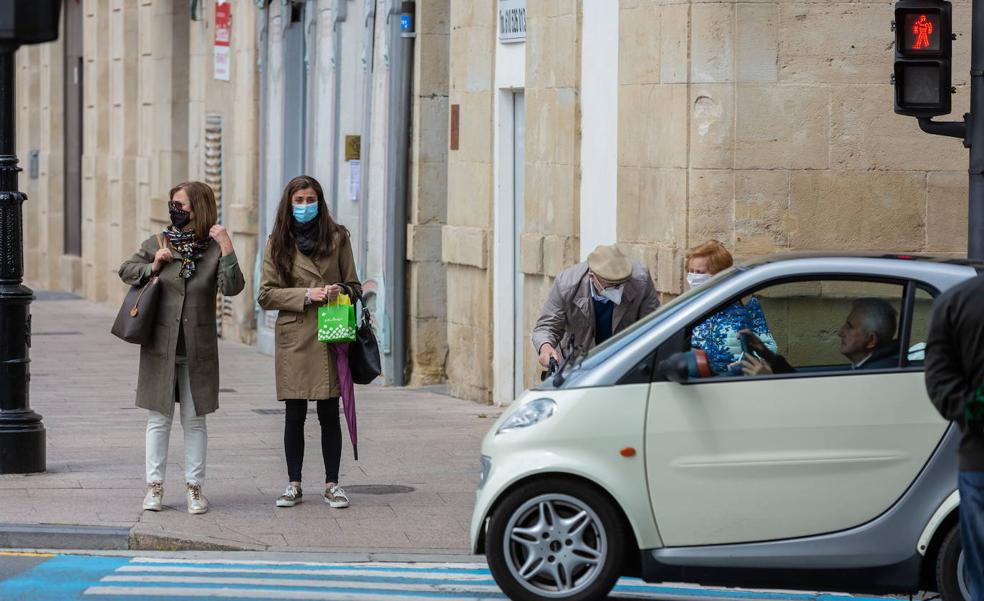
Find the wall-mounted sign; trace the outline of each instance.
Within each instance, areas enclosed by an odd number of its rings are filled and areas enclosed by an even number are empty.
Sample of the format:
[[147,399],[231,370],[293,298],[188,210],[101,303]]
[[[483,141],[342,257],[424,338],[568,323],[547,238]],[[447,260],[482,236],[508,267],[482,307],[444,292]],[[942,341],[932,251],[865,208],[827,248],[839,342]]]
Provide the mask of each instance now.
[[231,80],[231,20],[232,4],[227,0],[217,0],[215,7],[215,35],[213,47],[213,79],[227,81]]
[[361,135],[345,135],[344,140],[344,150],[345,160],[348,161],[356,160],[360,159],[361,149]]
[[499,22],[499,40],[503,43],[510,43],[525,42],[526,36],[526,0],[499,0],[498,8]]

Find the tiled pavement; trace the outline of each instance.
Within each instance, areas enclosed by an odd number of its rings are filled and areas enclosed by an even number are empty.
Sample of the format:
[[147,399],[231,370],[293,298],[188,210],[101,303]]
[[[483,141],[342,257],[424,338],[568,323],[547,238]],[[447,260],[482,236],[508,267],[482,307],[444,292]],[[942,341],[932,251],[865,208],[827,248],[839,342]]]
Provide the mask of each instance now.
[[[33,328],[31,406],[44,416],[48,445],[48,473],[28,476],[0,476],[0,524],[70,524],[130,527],[130,539],[140,548],[202,548],[215,545],[247,549],[417,551],[467,553],[469,524],[478,472],[479,441],[500,410],[427,390],[358,387],[360,461],[353,461],[346,434],[340,480],[351,490],[352,508],[332,510],[319,499],[323,470],[313,404],[307,425],[305,502],[292,509],[277,509],[273,502],[287,482],[282,443],[282,405],[275,400],[272,358],[241,344],[220,341],[221,383],[220,410],[209,417],[208,477],[205,491],[212,505],[206,516],[189,516],[184,508],[182,431],[176,417],[173,430],[163,513],[142,512],[145,411],[134,407],[138,349],[108,334],[116,307],[76,299],[47,300],[44,294],[32,304]],[[385,495],[358,493],[359,484],[411,486],[412,492]]]

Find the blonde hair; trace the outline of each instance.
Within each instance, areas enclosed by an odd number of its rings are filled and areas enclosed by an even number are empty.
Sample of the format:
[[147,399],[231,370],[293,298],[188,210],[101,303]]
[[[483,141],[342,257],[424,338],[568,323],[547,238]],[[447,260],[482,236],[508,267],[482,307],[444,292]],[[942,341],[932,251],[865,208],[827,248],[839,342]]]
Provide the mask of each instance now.
[[733,258],[731,254],[722,243],[717,240],[712,239],[704,243],[689,250],[686,255],[686,265],[688,269],[692,258],[699,257],[706,257],[708,260],[708,266],[711,274],[715,274],[733,265]]

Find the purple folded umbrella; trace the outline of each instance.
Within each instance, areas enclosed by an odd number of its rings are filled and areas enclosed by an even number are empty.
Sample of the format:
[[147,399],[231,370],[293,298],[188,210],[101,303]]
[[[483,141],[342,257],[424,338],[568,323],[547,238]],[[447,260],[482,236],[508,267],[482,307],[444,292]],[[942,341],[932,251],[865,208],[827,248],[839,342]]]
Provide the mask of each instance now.
[[354,385],[348,358],[348,350],[350,343],[333,343],[328,345],[335,357],[336,367],[346,421],[351,442],[353,447],[354,459],[358,460],[357,424],[354,389]]

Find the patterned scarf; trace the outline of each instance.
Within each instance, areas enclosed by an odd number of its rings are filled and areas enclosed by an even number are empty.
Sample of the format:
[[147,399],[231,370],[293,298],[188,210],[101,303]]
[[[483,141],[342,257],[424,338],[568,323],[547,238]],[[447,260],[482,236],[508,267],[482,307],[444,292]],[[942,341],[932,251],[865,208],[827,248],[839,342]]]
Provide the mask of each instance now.
[[182,256],[182,266],[179,275],[182,278],[187,279],[193,276],[197,268],[195,262],[202,257],[204,251],[208,249],[211,239],[200,240],[196,239],[193,231],[183,231],[179,230],[173,226],[168,226],[163,233],[170,243]]

